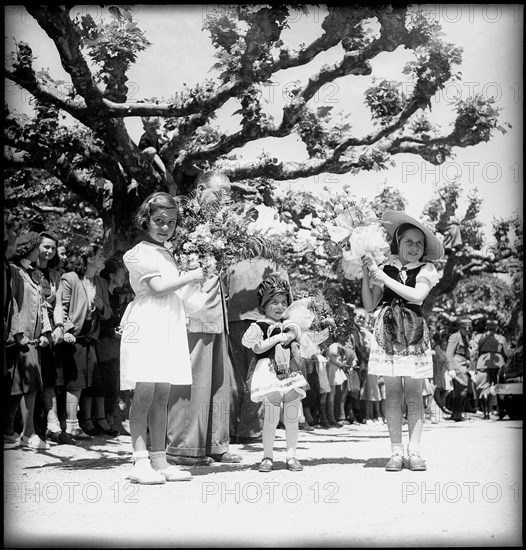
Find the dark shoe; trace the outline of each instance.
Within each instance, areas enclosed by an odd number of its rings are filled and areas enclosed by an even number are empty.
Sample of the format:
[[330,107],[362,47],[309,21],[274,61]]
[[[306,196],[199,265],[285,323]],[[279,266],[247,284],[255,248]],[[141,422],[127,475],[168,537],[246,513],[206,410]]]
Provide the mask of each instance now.
[[76,440],[90,440],[92,439],[91,435],[90,435],[86,433],[80,428],[75,428],[70,432],[65,432],[67,435]]
[[71,436],[61,431],[57,432],[52,432],[48,429],[46,432],[46,438],[51,441],[58,444],[65,444],[76,445],[75,439]]
[[405,465],[409,470],[414,471],[424,471],[427,469],[426,464],[422,458],[418,455],[413,453],[408,456],[405,460]]
[[308,431],[312,431],[315,429],[306,422],[300,422],[299,424],[299,429],[301,430]]
[[301,464],[295,457],[291,457],[286,460],[286,468],[291,471],[301,471],[303,470],[303,466]]
[[267,473],[271,471],[272,471],[273,465],[273,461],[271,458],[265,457],[262,461],[259,467],[259,472]]
[[210,465],[214,463],[214,459],[208,456],[202,457],[173,456],[168,454],[166,455],[167,461],[178,465],[201,466],[206,466]]
[[321,428],[325,429],[329,429],[331,427],[329,423],[327,422],[320,422],[318,426]]
[[207,456],[215,462],[222,463],[238,463],[242,462],[242,457],[238,455],[232,454],[227,452],[220,454],[211,454]]
[[103,432],[97,427],[96,427],[94,423],[90,421],[91,422],[79,422],[80,428],[88,435],[93,437],[102,435]]
[[329,422],[329,426],[332,427],[341,428],[343,425],[340,423],[336,421],[331,421],[333,422]]
[[399,454],[394,454],[388,462],[385,467],[386,472],[387,471],[401,471],[403,468],[403,456]]
[[112,437],[119,435],[119,431],[112,428],[110,427],[108,423],[109,428],[105,428],[100,424],[98,420],[94,422],[94,427],[99,430],[102,434],[108,435]]

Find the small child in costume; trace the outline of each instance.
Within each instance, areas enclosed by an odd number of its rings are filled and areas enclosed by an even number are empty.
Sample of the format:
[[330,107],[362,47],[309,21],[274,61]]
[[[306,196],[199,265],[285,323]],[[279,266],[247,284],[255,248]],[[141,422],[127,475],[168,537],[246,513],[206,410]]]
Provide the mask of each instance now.
[[283,421],[285,426],[287,449],[286,464],[287,470],[300,471],[304,468],[295,456],[299,430],[299,420],[301,412],[301,401],[306,395],[307,382],[303,375],[292,366],[290,359],[290,344],[299,338],[298,327],[283,320],[283,315],[291,301],[290,288],[287,282],[273,275],[260,283],[258,290],[259,309],[265,318],[252,323],[243,336],[242,342],[244,346],[253,350],[258,359],[251,381],[251,400],[255,402],[264,402],[263,446],[264,457],[259,467],[259,472],[271,472],[273,465],[273,451],[276,428],[280,418],[280,409],[283,402]]

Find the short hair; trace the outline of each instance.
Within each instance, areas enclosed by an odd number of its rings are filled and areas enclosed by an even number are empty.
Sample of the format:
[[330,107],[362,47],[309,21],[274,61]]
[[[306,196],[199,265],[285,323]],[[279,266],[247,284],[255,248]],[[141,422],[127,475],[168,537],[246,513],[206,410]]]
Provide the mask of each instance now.
[[99,246],[95,244],[91,244],[89,245],[85,245],[81,247],[75,251],[68,257],[66,271],[72,271],[76,273],[80,278],[84,277],[87,267],[87,259],[96,256]]
[[105,261],[105,266],[99,275],[108,281],[110,280],[110,274],[115,274],[118,270],[122,269],[126,270],[125,264],[117,259],[112,257]]
[[136,227],[142,231],[147,232],[147,229],[152,213],[160,209],[176,209],[177,217],[179,217],[179,210],[177,202],[171,194],[164,192],[154,192],[147,197],[137,211],[134,217],[134,223]]
[[421,229],[414,225],[409,223],[404,223],[399,226],[396,229],[390,244],[390,250],[392,254],[399,254],[399,243],[405,232],[411,229],[415,229],[422,233],[424,237],[424,250],[423,255],[425,255],[426,246],[427,246],[425,233]]
[[40,232],[41,241],[42,243],[42,238],[47,238],[52,240],[56,243],[56,248],[54,256],[48,261],[47,268],[53,268],[59,264],[60,260],[58,256],[59,240],[58,236],[54,233],[50,231],[45,230]]
[[39,247],[41,239],[40,234],[33,231],[29,231],[24,233],[17,237],[16,242],[16,251],[13,257],[13,261],[17,262],[26,257],[35,249]]

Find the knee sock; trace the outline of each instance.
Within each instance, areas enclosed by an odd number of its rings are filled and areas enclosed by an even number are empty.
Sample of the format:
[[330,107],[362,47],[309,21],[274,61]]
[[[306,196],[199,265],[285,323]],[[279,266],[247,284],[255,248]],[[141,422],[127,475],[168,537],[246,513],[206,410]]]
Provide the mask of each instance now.
[[78,412],[79,394],[67,391],[66,400],[67,420],[66,424],[68,433],[69,432],[74,429],[79,429],[78,418]]
[[275,438],[275,432],[280,416],[280,405],[276,405],[265,399],[264,406],[264,416],[263,429],[262,433],[264,457],[273,458],[273,450]]
[[287,451],[286,455],[287,459],[295,456],[299,433],[299,426],[298,426],[301,403],[299,399],[297,399],[290,402],[284,402],[284,420],[286,436]]

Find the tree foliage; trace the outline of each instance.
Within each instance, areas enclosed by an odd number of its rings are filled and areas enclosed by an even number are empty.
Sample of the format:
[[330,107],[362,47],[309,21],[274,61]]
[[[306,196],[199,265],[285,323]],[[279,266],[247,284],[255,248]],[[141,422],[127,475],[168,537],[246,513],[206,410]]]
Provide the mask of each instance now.
[[[140,199],[162,186],[159,175],[142,156],[123,123],[127,117],[162,116],[171,134],[160,155],[182,190],[185,179],[196,167],[204,169],[220,166],[234,184],[242,183],[251,194],[261,178],[283,181],[325,173],[355,173],[386,168],[398,153],[413,153],[436,165],[452,156],[454,149],[487,141],[495,130],[506,131],[498,122],[499,109],[481,95],[457,104],[457,118],[452,131],[438,129],[427,120],[431,100],[451,78],[461,78],[454,68],[461,62],[461,49],[443,40],[439,24],[430,20],[419,8],[387,5],[326,7],[320,36],[296,49],[285,44],[283,32],[293,24],[298,11],[308,13],[308,7],[239,5],[221,6],[209,13],[202,24],[216,50],[211,79],[177,91],[170,97],[130,101],[126,75],[139,53],[151,45],[128,6],[109,6],[107,19],[94,20],[90,15],[76,16],[70,6],[39,6],[26,8],[54,44],[71,82],[66,83],[35,67],[36,55],[28,42],[16,42],[4,75],[34,97],[37,114],[32,119],[7,111],[5,158],[11,170],[44,170],[95,208],[103,221],[107,249],[121,246],[131,239],[129,217]],[[404,78],[412,78],[412,93],[402,93],[398,82],[376,77],[364,95],[376,127],[373,132],[363,135],[349,124],[348,113],[333,113],[331,108],[316,106],[313,100],[323,85],[347,77],[371,78],[372,62],[379,54],[392,52],[401,47],[414,51],[414,60],[406,65]],[[333,65],[324,65],[304,81],[296,81],[277,121],[265,110],[261,92],[278,72],[308,65],[315,57],[338,46],[342,55]],[[256,162],[244,163],[232,157],[232,151],[254,141],[269,137],[280,138],[295,134],[305,143],[305,159],[271,159],[261,156]],[[239,129],[227,134],[212,124],[217,112],[233,98],[238,102]],[[64,112],[78,123],[72,126],[61,123]]]

